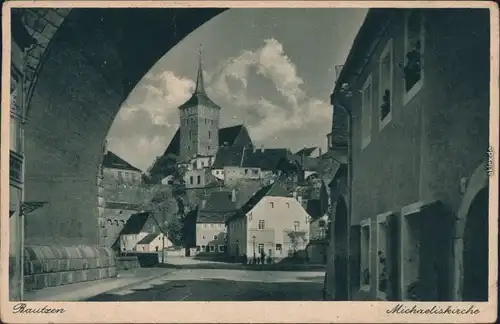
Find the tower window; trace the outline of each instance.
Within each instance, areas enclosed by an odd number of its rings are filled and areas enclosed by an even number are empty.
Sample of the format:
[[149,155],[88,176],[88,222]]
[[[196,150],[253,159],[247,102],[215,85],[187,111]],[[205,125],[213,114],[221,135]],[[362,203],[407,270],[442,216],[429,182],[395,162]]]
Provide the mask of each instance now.
[[208,134],[208,138],[211,139],[211,133],[209,130]]

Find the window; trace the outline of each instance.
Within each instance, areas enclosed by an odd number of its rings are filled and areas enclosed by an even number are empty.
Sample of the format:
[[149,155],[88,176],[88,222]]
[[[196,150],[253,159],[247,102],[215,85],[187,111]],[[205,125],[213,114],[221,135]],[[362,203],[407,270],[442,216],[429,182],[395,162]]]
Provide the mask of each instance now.
[[218,252],[224,252],[225,248],[224,249],[224,245],[218,245]]
[[281,251],[282,249],[282,244],[276,244],[276,251]]
[[212,132],[208,131],[208,138],[211,139],[211,133]]
[[405,55],[404,68],[404,88],[405,92],[404,97],[404,104],[408,103],[422,87],[424,76],[423,64],[424,44],[424,26],[422,12],[419,10],[411,10],[406,17],[405,26],[405,32],[404,51]]
[[217,240],[217,235],[214,235],[213,238],[215,240]]
[[210,247],[208,246],[205,247],[205,252],[209,252],[210,251]]
[[204,165],[204,161],[201,161],[201,166],[202,168],[206,165]]
[[257,169],[252,169],[252,175],[257,176],[259,172],[259,170]]
[[202,239],[205,239],[206,238],[205,235],[202,235]]
[[259,220],[258,227],[258,229],[265,229],[265,221],[263,220]]
[[389,123],[392,118],[392,113],[393,79],[393,54],[392,39],[388,41],[388,42],[381,56],[379,63],[379,129],[381,130]]
[[210,224],[210,228],[214,228],[214,224]]
[[326,223],[325,220],[319,220],[318,225],[320,228],[321,228],[325,227]]
[[287,208],[290,208],[290,203],[287,202],[286,204]]
[[317,234],[317,238],[320,239],[325,239],[326,237],[326,228],[324,227],[320,227],[319,229],[318,227]]
[[197,177],[197,184],[200,184],[201,182],[201,177],[199,174]]
[[387,299],[388,281],[388,268],[387,259],[388,255],[387,246],[387,218],[388,214],[386,213],[377,216],[377,239],[376,243],[377,249],[376,276],[377,297],[385,300]]
[[210,252],[215,252],[215,246],[214,245],[210,245]]
[[271,208],[274,208],[274,202],[270,202]]
[[248,169],[245,169],[244,171],[246,176],[248,173]]
[[249,221],[252,221],[252,214],[251,211],[248,215]]
[[194,179],[192,175],[190,178],[190,184],[192,185],[194,181]]
[[264,245],[263,243],[259,243],[258,246],[258,251],[260,254],[264,253]]
[[201,251],[205,251],[205,245],[201,245]]
[[361,149],[365,148],[371,141],[372,107],[372,91],[371,76],[369,76],[366,81],[363,87],[362,92],[362,114],[361,118],[362,126],[361,124],[362,130],[362,142]]
[[361,227],[361,251],[360,270],[361,286],[361,290],[369,291],[371,283],[371,275],[370,256],[371,252],[370,235],[370,221],[369,219],[362,222]]
[[294,221],[294,231],[299,231],[300,229],[300,222],[298,221]]
[[20,153],[22,152],[21,145],[22,141],[21,140],[21,131],[22,133],[20,119],[16,117],[11,114],[10,125],[10,149],[15,152]]

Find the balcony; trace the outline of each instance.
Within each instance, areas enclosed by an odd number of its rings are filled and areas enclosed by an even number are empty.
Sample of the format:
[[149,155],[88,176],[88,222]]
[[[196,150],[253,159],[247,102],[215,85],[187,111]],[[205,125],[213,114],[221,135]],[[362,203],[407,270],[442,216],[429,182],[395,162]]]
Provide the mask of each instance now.
[[23,182],[23,155],[21,155],[13,151],[10,151],[10,180],[15,182],[18,184],[22,184]]

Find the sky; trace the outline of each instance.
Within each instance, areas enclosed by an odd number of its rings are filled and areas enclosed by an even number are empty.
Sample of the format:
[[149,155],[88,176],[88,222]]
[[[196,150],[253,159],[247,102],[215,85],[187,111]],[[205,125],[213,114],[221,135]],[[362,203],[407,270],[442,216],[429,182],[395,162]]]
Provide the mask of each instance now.
[[221,127],[245,124],[255,145],[267,148],[289,148],[294,152],[306,146],[314,146],[326,149],[326,135],[331,131],[332,111],[329,100],[335,81],[335,66],[343,64],[366,14],[366,9],[317,8],[313,9],[295,8],[282,9],[276,8],[259,9],[243,8],[229,10],[215,17],[190,34],[164,55],[139,82],[123,104],[108,134],[108,148],[130,163],[145,171],[166,149],[179,125],[179,112],[177,108],[190,97],[194,89],[201,46],[206,92],[211,99],[221,107]]

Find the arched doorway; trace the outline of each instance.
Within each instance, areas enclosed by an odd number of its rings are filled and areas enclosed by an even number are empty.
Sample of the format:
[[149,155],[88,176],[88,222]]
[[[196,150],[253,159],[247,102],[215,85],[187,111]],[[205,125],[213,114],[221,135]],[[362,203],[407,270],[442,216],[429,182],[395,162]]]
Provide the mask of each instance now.
[[345,200],[341,197],[337,200],[334,225],[334,270],[335,300],[340,301],[344,301],[348,300],[348,245],[348,221],[347,206]]
[[489,251],[488,244],[488,192],[486,187],[477,194],[469,208],[466,218],[464,233],[463,266],[463,301],[488,301],[488,255]]

